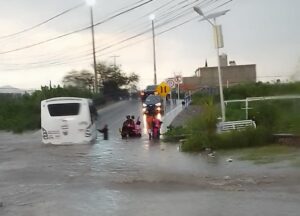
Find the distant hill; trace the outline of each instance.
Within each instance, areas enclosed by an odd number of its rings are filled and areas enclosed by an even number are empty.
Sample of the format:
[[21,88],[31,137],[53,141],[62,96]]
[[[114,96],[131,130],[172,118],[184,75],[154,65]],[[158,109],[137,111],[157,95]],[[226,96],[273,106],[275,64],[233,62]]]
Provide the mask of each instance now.
[[0,94],[23,94],[27,91],[20,89],[16,88],[8,85],[4,86],[0,86]]

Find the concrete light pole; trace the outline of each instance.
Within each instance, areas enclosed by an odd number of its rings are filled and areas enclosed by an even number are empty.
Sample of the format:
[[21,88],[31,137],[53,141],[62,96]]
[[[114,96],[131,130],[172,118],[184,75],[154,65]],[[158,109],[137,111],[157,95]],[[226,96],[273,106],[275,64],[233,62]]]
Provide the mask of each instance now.
[[154,26],[155,15],[153,14],[148,18],[150,18],[152,25],[152,31],[153,47],[153,53],[154,69],[154,85],[157,85],[157,78],[156,69],[157,71],[156,64],[156,52],[155,37],[155,24]]
[[95,38],[94,27],[93,10],[93,6],[95,5],[96,1],[97,0],[86,0],[87,5],[90,7],[90,13],[91,25],[92,43],[93,55],[93,59],[94,77],[94,92],[97,93],[98,91],[98,82],[97,65],[96,60],[95,43]]
[[[205,16],[201,9],[198,7],[194,7],[194,11],[198,13],[199,15],[203,17],[203,18],[201,21],[205,20],[209,22],[212,26],[214,31],[216,52],[217,53],[218,69],[218,79],[219,85],[220,101],[221,105],[222,121],[223,122],[226,120],[225,115],[225,106],[224,101],[223,88],[221,70],[219,53],[219,49],[224,47],[222,34],[222,30],[220,25],[217,25],[216,20],[217,17],[221,16],[226,14],[229,10],[218,12]],[[211,22],[210,19],[214,19],[214,23]]]

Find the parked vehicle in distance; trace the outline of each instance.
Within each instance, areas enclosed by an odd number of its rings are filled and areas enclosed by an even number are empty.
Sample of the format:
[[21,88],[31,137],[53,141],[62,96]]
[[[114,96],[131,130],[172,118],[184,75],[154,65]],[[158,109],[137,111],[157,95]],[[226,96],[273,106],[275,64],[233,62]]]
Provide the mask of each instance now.
[[86,144],[94,142],[96,140],[97,132],[96,128],[97,112],[95,107],[91,99],[71,97],[58,97],[56,98],[49,99],[41,101],[41,122],[42,138],[42,142],[46,144],[53,144],[57,145],[66,144]]
[[154,95],[149,95],[146,99],[143,104],[143,113],[150,114],[150,115],[153,114],[162,113],[163,111],[163,102],[160,96]]
[[141,99],[143,103],[149,95],[155,95],[156,90],[157,86],[158,85],[148,85],[141,93]]

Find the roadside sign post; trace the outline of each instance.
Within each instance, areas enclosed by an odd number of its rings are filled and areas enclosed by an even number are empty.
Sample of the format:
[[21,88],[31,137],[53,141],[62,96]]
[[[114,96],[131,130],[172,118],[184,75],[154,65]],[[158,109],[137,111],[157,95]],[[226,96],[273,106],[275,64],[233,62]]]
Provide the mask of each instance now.
[[[166,81],[166,82],[169,86],[171,89],[176,87],[175,79],[173,78],[168,78]],[[173,96],[175,100],[176,100],[176,99],[172,93],[172,91],[170,91],[170,100],[173,101]]]
[[182,77],[180,76],[176,76],[175,78],[175,82],[177,85],[177,89],[178,87],[177,92],[178,96],[178,100],[180,100],[180,85],[182,82]]
[[164,114],[166,110],[166,97],[169,93],[170,91],[170,87],[166,82],[162,82],[156,89],[156,90],[159,96],[160,95],[162,97],[164,101],[163,100],[164,106]]
[[176,82],[174,78],[170,78],[166,80],[167,85],[168,84],[170,88],[174,88],[176,86]]

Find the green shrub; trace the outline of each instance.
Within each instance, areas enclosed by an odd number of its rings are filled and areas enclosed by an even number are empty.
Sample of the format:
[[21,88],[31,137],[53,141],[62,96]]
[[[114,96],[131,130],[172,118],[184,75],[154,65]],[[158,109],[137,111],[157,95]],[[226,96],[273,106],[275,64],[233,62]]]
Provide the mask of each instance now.
[[163,134],[163,140],[166,142],[178,142],[180,140],[185,138],[187,134],[187,132],[186,128],[185,128],[181,126],[177,127],[173,127],[171,126],[166,133]]
[[254,129],[250,128],[242,131],[237,131],[227,132],[220,134],[209,134],[204,132],[200,132],[193,135],[189,137],[185,143],[183,143],[181,147],[182,151],[191,152],[204,150],[205,148],[220,149],[226,149],[243,148],[259,146],[264,146],[272,143],[273,141],[272,134],[269,129],[264,128],[260,128]]
[[214,133],[216,129],[217,119],[217,111],[216,107],[213,102],[213,98],[209,97],[211,98],[205,98],[205,100],[202,100],[202,110],[200,114],[192,119],[187,123],[187,129],[190,134],[198,133],[200,131],[204,131],[210,134]]
[[203,148],[210,147],[215,139],[213,138],[215,135],[217,120],[217,114],[215,105],[213,103],[213,98],[209,97],[202,101],[202,112],[197,116],[188,122],[187,126],[187,130],[189,135],[187,138],[186,142],[181,146],[182,151],[201,151]]
[[[188,134],[187,141],[180,147],[184,151],[200,151],[207,147],[217,149],[243,148],[257,146],[262,146],[267,145],[273,142],[272,133],[295,133],[300,134],[300,117],[299,113],[300,99],[292,100],[286,100],[258,101],[249,103],[249,119],[253,119],[256,123],[258,127],[255,129],[249,129],[242,131],[234,131],[221,134],[216,134],[215,129],[218,113],[215,111],[220,109],[212,104],[213,99],[219,101],[218,97],[210,98],[204,94],[198,93],[193,95],[193,103],[200,104],[204,108],[202,113],[197,117],[190,121],[187,126]],[[244,99],[247,97],[274,96],[275,95],[300,94],[300,82],[295,83],[281,84],[258,83],[239,85],[224,89],[225,100],[236,99]],[[245,103],[231,103],[226,106],[226,119],[231,121],[245,119]]]
[[273,142],[272,134],[271,130],[267,129],[263,127],[259,127],[255,129],[254,128],[250,128],[242,131],[236,131],[228,132],[216,135],[216,140],[211,147],[217,149],[222,149],[241,148],[245,148],[249,147],[262,146],[270,144]]
[[189,136],[187,140],[183,143],[181,145],[181,150],[184,152],[199,152],[206,148],[206,147],[210,147],[212,139],[210,139],[206,133],[202,132],[197,132],[199,133],[194,133],[193,135]]
[[253,104],[252,108],[249,113],[249,118],[255,120],[256,124],[259,125],[266,127],[268,127],[274,129],[279,122],[281,112],[279,108],[278,103],[270,102],[261,102],[261,101]]
[[[255,146],[260,146],[268,144],[272,142],[272,127],[269,126],[265,127],[262,126],[255,129],[250,128],[246,130],[242,131],[234,131],[220,134],[216,134],[217,114],[216,107],[213,103],[213,99],[211,98],[204,101],[202,106],[203,108],[201,114],[190,121],[187,125],[188,136],[186,142],[183,143],[181,147],[182,151],[192,152],[196,151],[200,151],[206,148],[221,149],[237,148],[241,148]],[[261,115],[264,115],[262,119],[262,125],[275,123],[277,120],[276,116],[277,109],[270,105],[270,106],[262,111]]]
[[242,84],[226,88],[224,88],[224,96],[226,100],[235,99],[243,99],[249,97],[271,96],[276,95],[296,94],[300,94],[300,82],[288,83],[275,83],[277,84],[263,83],[260,82],[256,83]]

